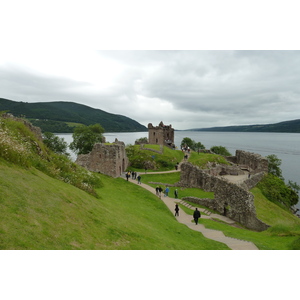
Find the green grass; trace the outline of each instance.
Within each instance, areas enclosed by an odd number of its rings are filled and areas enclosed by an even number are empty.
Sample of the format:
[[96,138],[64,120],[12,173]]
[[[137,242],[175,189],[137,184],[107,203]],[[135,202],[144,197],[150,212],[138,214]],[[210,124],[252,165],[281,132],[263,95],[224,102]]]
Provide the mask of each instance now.
[[[300,225],[300,219],[286,210],[281,208],[272,202],[267,199],[262,193],[260,189],[256,188],[251,190],[255,198],[254,197],[254,202],[259,219],[268,224],[272,226],[282,225],[290,227]],[[299,233],[300,235],[300,230]]]
[[[278,231],[271,228],[266,231],[262,232],[257,232],[245,229],[239,228],[217,221],[209,219],[204,219],[199,219],[199,224],[203,224],[207,228],[222,231],[226,236],[234,238],[253,242],[259,249],[264,250],[286,250],[295,249],[299,249],[299,231],[293,233],[287,232],[287,235],[282,235],[282,231],[281,229]],[[185,212],[191,215],[193,214],[193,210],[182,206],[179,207],[185,211]]]
[[[62,157],[52,154],[23,124],[16,124],[10,120],[1,120],[0,127],[0,249],[170,249],[229,249],[226,245],[204,238],[202,234],[191,230],[178,222],[160,199],[142,188],[120,178],[116,179],[98,174],[91,174]],[[200,219],[206,227],[223,231],[226,235],[237,238],[254,242],[260,249],[300,249],[300,220],[266,199],[258,188],[252,190],[254,195],[258,218],[272,226],[262,233],[234,227],[212,220]],[[172,184],[179,181],[179,172],[170,174],[142,175],[142,182],[154,181]],[[199,189],[179,189],[179,198],[189,196],[211,198],[213,194],[209,195]],[[176,160],[183,152],[167,149],[164,154]],[[170,196],[173,196],[174,187],[170,189]]]
[[[174,184],[180,181],[180,174],[181,173],[177,172],[176,173],[156,174],[142,174],[142,182],[148,184],[153,187],[157,187],[157,184],[151,184],[148,182],[159,182],[169,184]],[[175,189],[178,189],[178,198],[180,199],[185,197],[189,197],[206,198],[213,199],[214,197],[214,193],[212,192],[205,192],[204,190],[196,188],[190,188],[174,187],[170,187],[170,190],[169,195],[174,198],[174,193]],[[162,186],[163,190],[166,186]]]
[[198,154],[197,152],[191,152],[191,154],[189,158],[189,162],[203,169],[205,169],[208,162],[228,165],[229,164],[223,156],[215,154],[211,154],[203,153]]
[[75,187],[50,177],[33,168],[26,169],[7,163],[0,163],[0,249],[171,249],[228,249],[226,245],[204,238],[201,233],[192,231],[185,226],[177,222],[173,215],[159,199],[142,188],[122,179],[114,179],[106,176],[100,175],[103,186],[97,189],[98,199]]
[[[184,155],[181,151],[177,150],[173,150],[167,147],[163,147],[163,155],[150,150],[141,150],[140,145],[132,145],[126,148],[127,155],[130,162],[130,167],[127,169],[139,172],[143,172],[145,169],[145,164],[147,165],[149,161],[154,167],[152,168],[148,167],[148,171],[166,171],[175,169],[175,164],[181,162]],[[148,144],[144,147],[149,148],[156,150],[160,150],[160,145],[148,145]]]
[[156,145],[146,144],[145,143],[144,148],[154,149],[152,150],[160,151],[161,147],[160,145]]
[[[222,231],[226,236],[253,242],[260,250],[283,250],[300,249],[300,219],[280,208],[276,205],[269,201],[264,197],[259,189],[255,188],[252,191],[255,196],[255,203],[258,218],[272,226],[268,230],[261,232],[257,232],[246,229],[239,228],[220,222],[214,220],[201,218],[199,222],[208,228]],[[182,206],[180,207],[188,214],[192,215],[193,210]]]
[[78,127],[84,125],[83,123],[79,123],[69,122],[64,122],[70,127]]

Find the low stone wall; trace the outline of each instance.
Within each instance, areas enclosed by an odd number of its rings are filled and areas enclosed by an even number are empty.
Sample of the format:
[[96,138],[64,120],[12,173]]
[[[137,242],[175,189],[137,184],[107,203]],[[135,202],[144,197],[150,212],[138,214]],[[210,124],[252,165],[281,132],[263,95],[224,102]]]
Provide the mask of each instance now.
[[236,150],[236,155],[234,156],[230,156],[226,157],[227,160],[237,165],[243,166],[247,166],[247,169],[252,172],[250,174],[254,174],[262,172],[268,172],[268,159],[256,153],[253,153],[241,150]]
[[[265,230],[270,226],[257,219],[254,203],[254,196],[246,189],[241,186],[237,185],[219,177],[209,175],[197,167],[189,163],[183,163],[181,166],[181,176],[179,184],[185,187],[189,187],[200,188],[206,191],[214,192],[215,199],[211,200],[205,199],[199,199],[199,203],[212,209],[242,224],[248,228],[259,231]],[[257,176],[252,182],[254,183],[258,178]],[[250,187],[250,180],[249,185]]]
[[247,190],[251,190],[253,188],[262,180],[265,175],[265,173],[263,172],[261,172],[254,175],[251,175],[251,177],[247,179],[241,184],[239,185],[243,188]]
[[191,202],[193,203],[202,205],[209,208],[213,209],[214,205],[214,201],[215,201],[214,199],[206,198],[187,197],[183,197],[182,200]]
[[151,148],[144,147],[144,144],[142,144],[140,148],[142,150],[146,150],[154,152],[159,154],[163,154],[164,150],[163,151],[163,147],[164,146],[160,145],[160,150],[151,149]]
[[237,166],[222,165],[218,165],[216,166],[208,169],[202,170],[206,173],[213,176],[230,175],[236,175],[236,176],[245,174],[246,173]]

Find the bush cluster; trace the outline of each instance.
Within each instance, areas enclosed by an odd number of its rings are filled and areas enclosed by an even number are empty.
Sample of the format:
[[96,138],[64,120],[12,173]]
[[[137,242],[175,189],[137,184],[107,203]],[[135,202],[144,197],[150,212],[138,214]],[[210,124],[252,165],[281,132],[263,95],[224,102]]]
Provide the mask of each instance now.
[[296,192],[290,187],[285,184],[284,180],[270,173],[268,173],[257,186],[262,192],[265,197],[269,200],[286,209],[298,203],[298,196]]
[[101,186],[101,181],[97,175],[79,166],[71,161],[67,156],[56,154],[49,149],[43,142],[38,139],[35,135],[24,123],[9,119],[4,119],[0,117],[0,157],[9,162],[26,168],[33,167],[54,178],[58,179],[75,186],[87,192],[96,196],[95,188]]

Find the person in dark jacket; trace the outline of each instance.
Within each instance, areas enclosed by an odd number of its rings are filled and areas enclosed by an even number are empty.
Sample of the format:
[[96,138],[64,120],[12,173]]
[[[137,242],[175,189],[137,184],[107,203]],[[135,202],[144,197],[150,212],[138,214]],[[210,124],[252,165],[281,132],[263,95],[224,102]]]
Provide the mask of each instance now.
[[179,207],[177,203],[175,206],[175,216],[179,216]]
[[198,219],[201,218],[201,214],[200,211],[198,211],[197,207],[194,212],[193,217],[197,226],[198,222]]
[[176,188],[174,192],[175,198],[176,200],[178,197],[178,190]]

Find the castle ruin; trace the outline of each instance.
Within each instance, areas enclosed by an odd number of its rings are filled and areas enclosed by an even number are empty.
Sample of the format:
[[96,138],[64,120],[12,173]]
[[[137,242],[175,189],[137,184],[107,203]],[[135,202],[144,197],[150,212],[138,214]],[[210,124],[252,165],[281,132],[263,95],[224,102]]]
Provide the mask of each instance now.
[[87,154],[81,155],[78,156],[76,162],[79,165],[88,169],[89,171],[101,173],[109,176],[116,177],[121,176],[128,166],[129,162],[126,154],[124,142],[120,142],[116,139],[114,143],[110,144],[106,144],[100,143],[95,144],[91,152]]
[[[254,203],[254,197],[250,190],[257,185],[258,182],[262,180],[264,174],[268,172],[268,159],[257,154],[240,150],[237,150],[235,157],[230,157],[230,161],[234,161],[235,165],[227,166],[223,165],[215,166],[209,169],[203,170],[189,163],[183,163],[181,166],[181,178],[177,186],[193,188],[199,188],[205,191],[214,192],[214,199],[203,199],[191,197],[184,198],[184,200],[200,204],[216,211],[236,221],[250,229],[260,231],[266,230],[269,226],[257,218]],[[222,175],[240,175],[245,174],[244,168],[247,169],[246,173],[250,174],[247,179],[240,183],[233,183],[225,179]]]
[[154,127],[151,122],[148,125],[148,140],[149,144],[153,144],[171,147],[173,147],[174,143],[174,130],[171,125],[167,125],[169,126],[164,125],[162,121],[158,126]]

